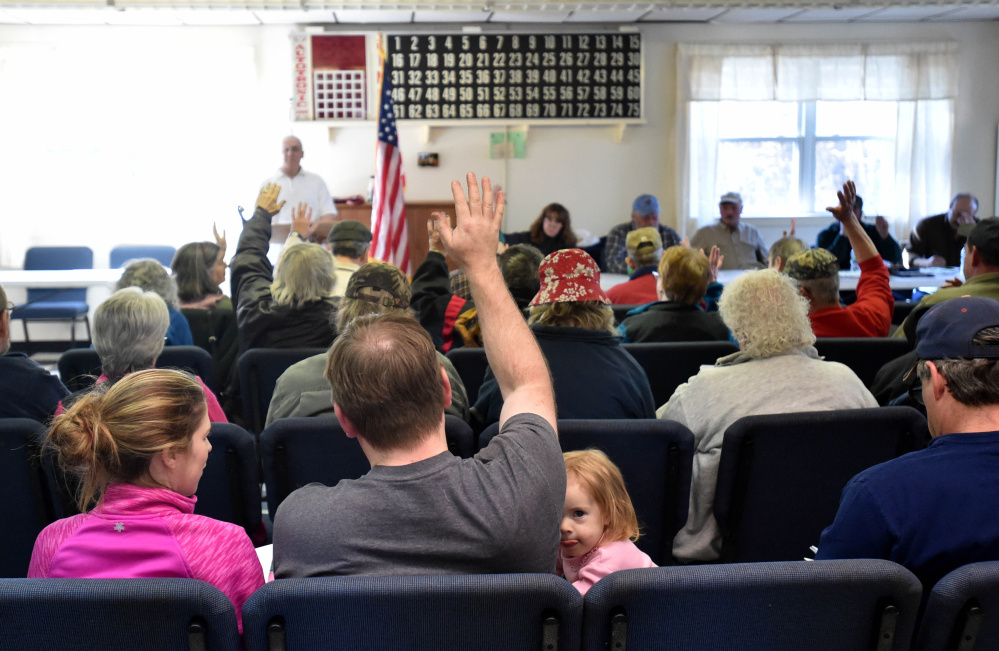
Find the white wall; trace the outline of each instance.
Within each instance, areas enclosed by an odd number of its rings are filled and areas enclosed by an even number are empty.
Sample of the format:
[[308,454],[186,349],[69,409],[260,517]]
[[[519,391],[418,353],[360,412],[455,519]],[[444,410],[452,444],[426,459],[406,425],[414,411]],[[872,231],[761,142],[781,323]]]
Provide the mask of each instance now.
[[[996,126],[999,121],[999,84],[995,84],[995,62],[999,61],[999,24],[994,22],[964,23],[812,25],[655,25],[642,28],[645,44],[645,100],[647,125],[628,127],[619,143],[610,127],[533,126],[528,134],[526,159],[488,160],[489,127],[434,128],[431,143],[420,143],[422,129],[400,123],[400,138],[408,180],[408,200],[437,200],[449,197],[449,182],[471,169],[499,181],[509,193],[508,229],[524,229],[548,201],[560,201],[570,209],[575,226],[599,234],[627,218],[632,197],[648,191],[661,197],[664,223],[675,225],[677,200],[675,110],[675,43],[680,42],[766,42],[867,40],[954,40],[960,42],[960,90],[957,103],[953,188],[974,192],[981,200],[980,215],[993,215],[996,172]],[[210,237],[210,221],[219,220],[232,237],[240,229],[234,205],[252,206],[257,184],[280,164],[279,139],[290,131],[301,136],[307,153],[302,165],[324,176],[333,195],[363,194],[373,168],[374,125],[337,129],[332,138],[325,124],[290,123],[291,67],[287,27],[175,28],[1,26],[0,49],[15,44],[117,48],[125,57],[163,57],[180,48],[219,46],[254,48],[257,79],[240,94],[204,110],[214,116],[217,140],[174,131],[170,120],[151,121],[147,127],[160,135],[153,139],[136,138],[137,148],[170,140],[172,152],[185,152],[185,158],[171,168],[157,171],[161,181],[154,194],[122,215],[102,212],[102,198],[127,180],[98,168],[78,170],[75,180],[52,179],[52,194],[45,197],[18,197],[18,186],[6,187],[7,203],[19,209],[4,212],[4,228],[0,230],[0,266],[19,266],[26,245],[84,243],[94,246],[100,266],[112,244],[136,241],[130,234],[131,225],[152,222],[163,242],[177,244]],[[0,144],[7,179],[22,159],[45,171],[44,158],[22,157],[23,135],[12,141],[11,132],[36,132],[57,128],[70,139],[74,131],[49,120],[34,124],[0,124]],[[187,206],[184,196],[193,183],[213,190],[211,205]],[[423,150],[440,153],[440,168],[417,168],[415,155]],[[67,97],[65,119],[71,121],[75,102],[99,102],[101,97]],[[0,97],[0,102],[28,102],[30,98]],[[222,109],[230,113],[230,120],[216,118]],[[112,68],[94,73],[115,74]]]

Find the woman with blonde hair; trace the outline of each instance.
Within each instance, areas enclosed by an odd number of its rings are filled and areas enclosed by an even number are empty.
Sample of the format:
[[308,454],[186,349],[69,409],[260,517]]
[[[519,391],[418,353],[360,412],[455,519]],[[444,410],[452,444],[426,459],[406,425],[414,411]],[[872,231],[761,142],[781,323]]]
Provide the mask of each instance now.
[[[600,286],[600,270],[593,258],[580,249],[566,249],[546,256],[539,269],[541,288],[530,304],[528,321],[551,370],[559,418],[654,418],[654,404],[648,379],[644,371],[631,355],[621,347],[613,325],[613,313],[606,296]],[[473,418],[482,426],[498,421],[503,401],[496,378],[488,369],[473,409]]]
[[209,437],[210,426],[203,390],[193,377],[176,370],[152,369],[131,373],[115,384],[108,384],[80,397],[66,412],[53,420],[45,445],[55,451],[60,468],[78,481],[77,507],[86,512],[57,521],[44,529],[36,540],[28,572],[28,578],[122,578],[175,577],[200,579],[214,585],[231,599],[239,619],[243,603],[263,582],[263,573],[252,544],[242,527],[194,514],[195,494],[211,448]]
[[673,555],[682,562],[717,560],[721,550],[721,538],[712,508],[724,431],[738,419],[750,415],[877,407],[877,402],[854,372],[843,364],[821,360],[813,345],[815,341],[808,317],[808,304],[791,279],[772,269],[746,272],[727,285],[719,301],[720,315],[741,349],[706,366],[677,389],[669,401],[657,411],[658,418],[680,422],[691,430],[695,438],[695,453],[687,524],[674,539]]
[[550,203],[543,208],[540,215],[536,218],[527,231],[505,234],[506,244],[529,244],[535,246],[545,255],[564,249],[577,247],[578,239],[572,229],[569,211],[561,203]]

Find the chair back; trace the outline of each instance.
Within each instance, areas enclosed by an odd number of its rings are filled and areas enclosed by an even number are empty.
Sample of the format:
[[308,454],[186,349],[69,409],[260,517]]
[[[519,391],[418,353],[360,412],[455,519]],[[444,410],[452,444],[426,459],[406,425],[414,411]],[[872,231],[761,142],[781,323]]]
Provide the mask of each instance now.
[[0,535],[0,577],[26,577],[35,541],[40,531],[58,518],[56,503],[41,461],[41,447],[46,428],[37,421],[21,418],[0,419],[0,474],[3,478],[7,524]]
[[31,651],[48,651],[54,649],[102,650],[109,649],[128,649],[132,651],[186,651],[191,650],[238,651],[240,643],[234,606],[227,596],[210,584],[197,580],[173,578],[145,579],[25,579],[0,580],[0,638],[9,641],[3,646]]
[[[693,436],[687,427],[675,422],[654,419],[558,420],[559,443],[564,452],[594,448],[602,450],[620,469],[641,526],[641,536],[635,544],[659,565],[672,564],[672,540],[687,521],[694,442]],[[480,445],[483,449],[498,432],[498,424],[493,424],[480,435]]]
[[[25,252],[24,270],[69,270],[93,268],[93,251],[89,247],[75,246],[54,246],[50,247],[31,247]],[[79,303],[86,303],[87,295],[87,288],[27,288],[27,299],[28,307],[37,307],[38,302]]]
[[259,434],[263,431],[267,413],[277,380],[290,366],[306,358],[326,352],[325,348],[257,348],[249,349],[240,356],[237,362],[242,398],[244,419],[249,430],[255,434]]
[[252,595],[243,608],[244,633],[248,651],[326,649],[380,649],[405,648],[412,651],[448,649],[508,650],[513,649],[579,650],[583,600],[576,589],[562,578],[544,574],[353,577],[319,577],[303,579],[285,579],[267,584]]
[[[293,491],[309,483],[318,482],[331,487],[343,479],[356,479],[367,473],[371,466],[356,440],[348,438],[336,418],[329,417],[291,418],[276,420],[260,434],[260,454],[267,491],[268,513],[274,517],[281,502]],[[458,456],[473,449],[473,433],[467,423],[452,415],[445,415],[445,432],[450,450]]]
[[615,304],[611,306],[614,316],[614,320],[615,324],[620,324],[627,315],[628,312],[640,306],[639,304]]
[[485,349],[480,347],[460,347],[449,350],[446,354],[447,358],[452,362],[465,388],[469,406],[473,406],[477,399],[488,365]]
[[738,348],[730,342],[720,341],[709,341],[705,342],[673,342],[633,343],[623,344],[623,348],[635,358],[645,371],[650,383],[655,405],[660,406],[667,402],[679,386],[698,373],[701,365],[712,365],[718,358],[737,352]]
[[968,564],[951,572],[938,581],[931,591],[915,640],[914,651],[980,651],[999,648],[999,561],[991,561]]
[[929,439],[926,419],[909,406],[747,416],[732,424],[724,433],[713,512],[723,535],[722,560],[728,562],[791,561],[811,556],[810,546],[817,545],[822,531],[835,519],[842,490],[851,478],[867,468],[924,447]]
[[867,387],[871,386],[878,371],[888,362],[910,351],[913,347],[906,339],[890,337],[859,337],[857,338],[818,338],[815,344],[818,353],[828,361],[839,362],[849,367]]
[[111,269],[124,267],[126,262],[134,259],[151,258],[156,260],[166,267],[170,268],[176,251],[176,247],[164,245],[122,245],[111,248],[109,259]]
[[666,567],[618,571],[598,581],[584,596],[584,650],[633,649],[727,651],[731,649],[776,649],[908,651],[920,601],[921,585],[907,569],[883,559]]
[[241,427],[228,423],[212,423],[210,433],[212,450],[198,486],[195,513],[242,526],[250,536],[257,531],[261,522],[261,499],[258,456],[256,449],[256,438]]
[[[57,365],[60,377],[67,388],[73,393],[90,387],[102,373],[100,360],[96,350],[89,348],[74,348],[66,351],[60,355]],[[178,368],[199,376],[212,391],[216,391],[216,382],[212,358],[208,352],[196,346],[166,346],[156,361],[156,368]]]

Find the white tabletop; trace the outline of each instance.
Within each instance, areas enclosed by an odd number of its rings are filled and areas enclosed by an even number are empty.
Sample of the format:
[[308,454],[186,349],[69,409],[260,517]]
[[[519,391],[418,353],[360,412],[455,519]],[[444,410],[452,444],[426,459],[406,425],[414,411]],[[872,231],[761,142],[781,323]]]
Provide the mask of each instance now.
[[47,288],[85,288],[99,286],[110,286],[117,282],[121,276],[122,268],[112,269],[49,270],[0,270],[0,285],[6,289],[14,287]]

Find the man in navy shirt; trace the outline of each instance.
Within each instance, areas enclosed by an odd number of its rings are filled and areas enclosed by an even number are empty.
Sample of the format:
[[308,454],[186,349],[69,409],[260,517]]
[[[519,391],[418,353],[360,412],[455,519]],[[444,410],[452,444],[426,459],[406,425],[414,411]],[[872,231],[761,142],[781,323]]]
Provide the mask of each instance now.
[[913,388],[913,397],[925,403],[932,441],[928,448],[870,468],[854,477],[844,490],[836,519],[822,534],[816,559],[876,558],[892,560],[912,570],[928,591],[943,575],[964,564],[999,559],[999,417],[999,301],[983,297],[959,297],[932,307],[917,325],[917,365],[913,368],[922,383]]
[[53,415],[60,400],[68,395],[68,391],[60,380],[23,354],[18,353],[8,354],[10,346],[10,307],[4,290],[0,286],[0,418],[29,418],[42,422],[49,420]]

